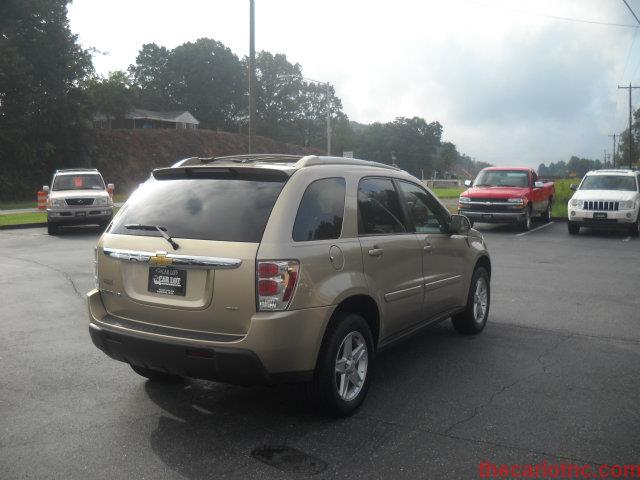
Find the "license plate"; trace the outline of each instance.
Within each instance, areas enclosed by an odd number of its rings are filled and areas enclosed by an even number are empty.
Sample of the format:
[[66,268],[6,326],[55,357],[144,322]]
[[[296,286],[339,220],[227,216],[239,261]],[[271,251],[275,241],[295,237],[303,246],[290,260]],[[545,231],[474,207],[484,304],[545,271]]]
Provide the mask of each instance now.
[[76,212],[76,216],[78,217],[82,217],[86,216],[86,212]]
[[607,219],[607,213],[601,212],[596,212],[593,214],[593,218],[596,219]]
[[186,270],[181,270],[173,268],[159,267],[150,267],[149,272],[148,289],[150,292],[167,295],[180,296],[185,296],[186,288]]

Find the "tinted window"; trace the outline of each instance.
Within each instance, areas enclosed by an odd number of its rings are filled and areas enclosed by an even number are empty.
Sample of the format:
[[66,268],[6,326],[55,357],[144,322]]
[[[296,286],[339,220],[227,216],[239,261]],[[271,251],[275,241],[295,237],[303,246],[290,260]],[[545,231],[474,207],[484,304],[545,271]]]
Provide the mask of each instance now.
[[105,186],[101,176],[96,174],[80,174],[76,175],[67,174],[63,175],[57,175],[52,186],[52,190],[56,191],[65,190],[74,190],[87,189],[104,190]]
[[131,224],[158,225],[165,227],[168,234],[176,238],[247,242],[260,242],[272,208],[284,184],[284,180],[222,178],[218,179],[183,179],[161,180],[150,179],[133,194],[111,228],[110,233],[129,235],[159,236],[158,232],[126,229],[124,225]]
[[293,241],[299,241],[334,239],[339,238],[341,233],[344,211],[346,185],[344,178],[330,178],[315,181],[308,186],[302,198],[297,214],[293,230]]
[[407,211],[413,223],[416,233],[445,233],[445,219],[439,209],[435,208],[433,200],[425,190],[416,185],[406,182],[398,182],[402,192]]
[[360,182],[358,193],[359,227],[359,234],[369,235],[399,233],[407,231],[406,229],[397,193],[391,180],[378,178],[367,178]]

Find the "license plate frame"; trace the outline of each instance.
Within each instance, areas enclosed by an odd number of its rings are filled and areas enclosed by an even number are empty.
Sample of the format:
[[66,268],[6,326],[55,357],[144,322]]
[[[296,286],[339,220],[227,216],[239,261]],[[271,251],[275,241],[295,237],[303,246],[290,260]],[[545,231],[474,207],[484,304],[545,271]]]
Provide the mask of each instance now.
[[152,293],[168,296],[186,296],[186,291],[187,271],[183,269],[179,269],[171,267],[149,267],[148,282],[148,291]]
[[594,220],[606,220],[608,217],[606,212],[594,212],[593,217]]

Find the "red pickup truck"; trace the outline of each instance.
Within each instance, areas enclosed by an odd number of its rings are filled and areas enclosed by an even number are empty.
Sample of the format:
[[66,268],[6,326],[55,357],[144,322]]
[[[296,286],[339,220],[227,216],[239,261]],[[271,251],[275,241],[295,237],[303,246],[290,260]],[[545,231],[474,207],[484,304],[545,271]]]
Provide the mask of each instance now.
[[539,216],[545,221],[549,221],[551,217],[551,209],[555,191],[554,183],[539,181],[536,173],[533,169],[518,167],[490,167],[482,170],[473,182],[468,180],[464,183],[469,188],[459,196],[458,212],[468,217],[472,224],[476,222],[499,223],[519,223],[524,230],[530,230],[533,216]]

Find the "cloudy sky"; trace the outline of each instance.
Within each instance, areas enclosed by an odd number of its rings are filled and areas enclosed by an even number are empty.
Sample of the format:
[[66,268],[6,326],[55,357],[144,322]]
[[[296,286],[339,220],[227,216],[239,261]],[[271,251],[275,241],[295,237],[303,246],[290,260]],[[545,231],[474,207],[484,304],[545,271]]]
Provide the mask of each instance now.
[[[628,116],[627,91],[617,90],[617,84],[640,83],[640,30],[622,0],[322,0],[256,0],[256,49],[286,54],[290,61],[301,63],[305,76],[333,83],[349,118],[361,122],[388,121],[398,116],[420,116],[443,123],[445,139],[458,145],[460,150],[477,159],[500,165],[512,164],[536,166],[542,162],[566,160],[573,154],[599,159],[613,148],[608,134],[624,130]],[[71,27],[84,47],[94,47],[102,53],[94,56],[96,71],[101,74],[129,67],[142,44],[153,42],[170,48],[201,37],[210,37],[223,42],[239,56],[248,55],[248,0],[112,0],[105,2],[74,0],[69,9]],[[640,0],[628,0],[633,9],[640,17]],[[634,105],[640,105],[640,91],[636,90]],[[570,21],[549,17],[562,17],[597,23]]]

